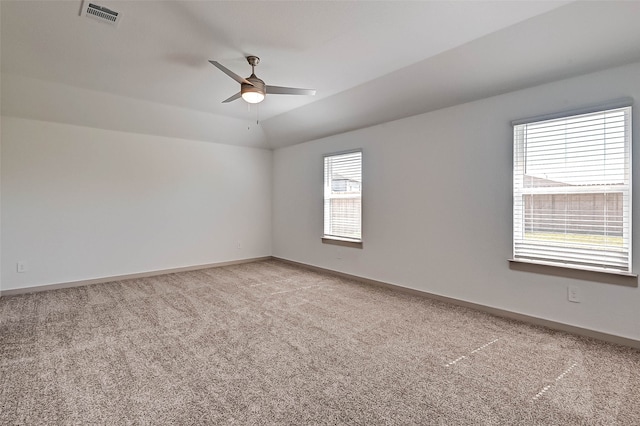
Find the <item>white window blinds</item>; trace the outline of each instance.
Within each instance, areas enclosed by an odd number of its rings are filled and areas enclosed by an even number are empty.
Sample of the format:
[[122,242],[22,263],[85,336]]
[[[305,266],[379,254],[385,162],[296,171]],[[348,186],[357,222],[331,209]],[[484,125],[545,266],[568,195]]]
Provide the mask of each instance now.
[[324,237],[361,242],[361,204],[362,182],[362,151],[355,151],[328,155],[324,156]]
[[631,273],[631,106],[621,107],[532,122],[514,124],[513,257],[518,260],[587,269],[625,273]]

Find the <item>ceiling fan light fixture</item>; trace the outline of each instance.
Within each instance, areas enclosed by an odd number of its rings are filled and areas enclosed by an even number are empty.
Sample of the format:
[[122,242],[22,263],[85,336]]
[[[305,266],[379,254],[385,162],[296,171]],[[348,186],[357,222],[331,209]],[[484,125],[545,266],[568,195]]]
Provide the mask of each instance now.
[[241,86],[241,96],[246,102],[254,104],[259,103],[263,101],[266,93],[264,81],[255,76],[253,73],[251,76],[246,79],[252,84],[242,83]]
[[263,101],[265,97],[264,93],[250,86],[250,89],[246,90],[242,89],[241,91],[241,95],[244,100],[249,103],[254,104],[255,104],[259,103]]

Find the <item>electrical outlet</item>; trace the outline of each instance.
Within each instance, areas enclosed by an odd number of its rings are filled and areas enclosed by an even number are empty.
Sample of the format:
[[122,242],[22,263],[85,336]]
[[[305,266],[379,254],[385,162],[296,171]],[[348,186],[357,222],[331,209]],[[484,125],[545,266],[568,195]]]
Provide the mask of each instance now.
[[581,299],[580,291],[579,287],[575,286],[568,286],[567,289],[567,296],[569,301],[572,302],[576,303],[580,303]]
[[18,261],[16,264],[16,271],[19,273],[23,273],[27,272],[28,266],[26,261]]
[[237,249],[241,249],[242,247],[242,241],[238,240],[237,243]]

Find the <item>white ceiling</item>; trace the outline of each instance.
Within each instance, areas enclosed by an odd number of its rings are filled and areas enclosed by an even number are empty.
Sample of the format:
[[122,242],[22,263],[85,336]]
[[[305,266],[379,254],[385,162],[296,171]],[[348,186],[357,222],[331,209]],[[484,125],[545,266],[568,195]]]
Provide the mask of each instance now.
[[[280,147],[616,65],[640,60],[640,2],[448,1],[334,1],[330,2],[214,1],[94,1],[121,13],[122,18],[117,28],[80,16],[81,1],[0,1],[1,27],[2,114],[111,129],[258,147]],[[226,104],[220,102],[240,90],[237,83],[207,62],[215,59],[242,76],[251,74],[245,56],[251,54],[262,58],[255,73],[268,84],[318,89],[316,96],[268,95],[264,102],[250,110],[242,100]]]

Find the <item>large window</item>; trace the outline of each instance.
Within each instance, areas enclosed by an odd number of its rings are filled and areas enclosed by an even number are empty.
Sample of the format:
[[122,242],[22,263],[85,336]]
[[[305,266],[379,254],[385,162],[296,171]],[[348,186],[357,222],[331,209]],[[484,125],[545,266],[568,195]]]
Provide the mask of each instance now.
[[612,106],[583,111],[562,117],[526,120],[514,124],[513,256],[516,260],[619,273],[631,273],[631,106],[629,101],[621,101]]
[[362,167],[362,150],[326,155],[324,157],[324,233],[323,242],[341,242],[359,245],[362,240],[361,221]]

